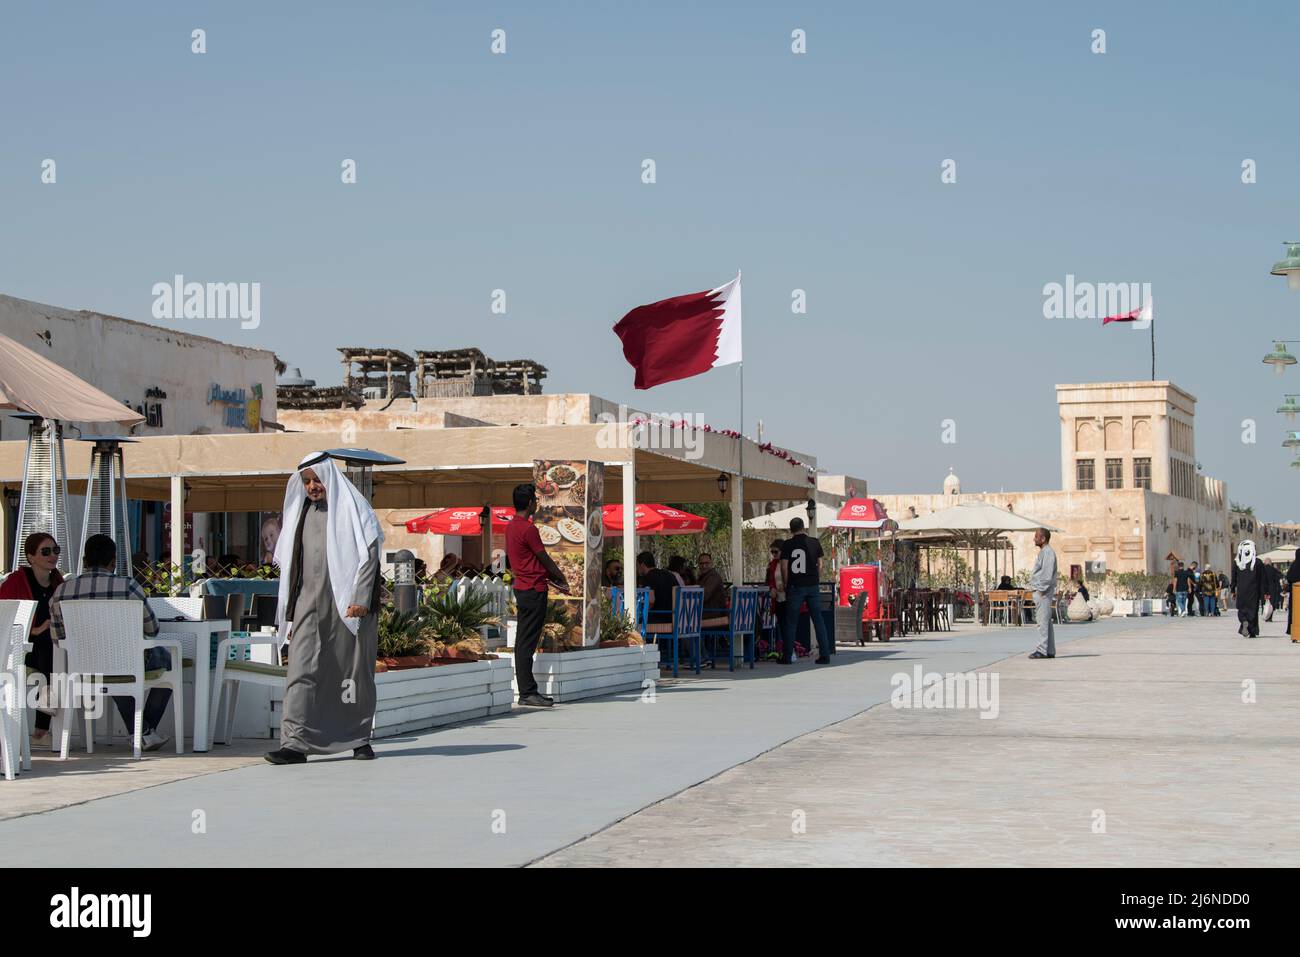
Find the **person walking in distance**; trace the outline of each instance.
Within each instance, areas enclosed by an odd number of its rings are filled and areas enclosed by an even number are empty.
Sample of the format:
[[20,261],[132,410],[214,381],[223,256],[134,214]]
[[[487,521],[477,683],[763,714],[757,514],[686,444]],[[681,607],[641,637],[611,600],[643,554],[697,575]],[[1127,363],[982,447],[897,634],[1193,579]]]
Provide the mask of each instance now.
[[790,521],[791,538],[782,546],[781,559],[782,569],[787,586],[787,600],[783,641],[782,664],[793,663],[796,631],[801,607],[806,600],[815,631],[819,650],[818,664],[830,663],[831,639],[821,612],[819,591],[820,567],[823,551],[818,540],[805,534],[803,520],[797,517]]
[[506,529],[507,556],[514,578],[513,585],[518,615],[514,657],[520,705],[531,707],[552,707],[553,698],[540,694],[533,672],[533,660],[544,626],[548,597],[548,583],[564,594],[570,594],[564,575],[547,553],[533,520],[537,506],[536,490],[534,484],[519,484],[513,491],[513,503],[516,513]]
[[1185,617],[1188,612],[1188,600],[1192,577],[1190,572],[1185,568],[1183,563],[1178,561],[1175,572],[1175,592],[1178,616]]
[[1280,608],[1282,597],[1282,579],[1280,571],[1274,566],[1270,558],[1261,558],[1264,587],[1262,597],[1266,600],[1264,621],[1272,622],[1274,612]]
[[1293,586],[1300,581],[1300,548],[1298,548],[1294,559],[1290,564],[1286,576],[1287,616],[1287,633],[1293,643],[1300,643],[1300,639],[1294,636],[1292,627],[1293,623],[1294,603],[1292,596],[1293,592]]
[[1029,586],[1034,595],[1036,620],[1041,638],[1039,645],[1028,657],[1032,659],[1055,658],[1055,649],[1052,610],[1057,581],[1057,558],[1049,543],[1051,534],[1045,527],[1035,531],[1034,542],[1040,551],[1030,577]]
[[1259,637],[1259,608],[1264,586],[1263,566],[1256,558],[1255,544],[1250,540],[1243,540],[1238,546],[1235,563],[1232,570],[1231,591],[1238,610],[1239,632],[1243,637],[1254,638]]

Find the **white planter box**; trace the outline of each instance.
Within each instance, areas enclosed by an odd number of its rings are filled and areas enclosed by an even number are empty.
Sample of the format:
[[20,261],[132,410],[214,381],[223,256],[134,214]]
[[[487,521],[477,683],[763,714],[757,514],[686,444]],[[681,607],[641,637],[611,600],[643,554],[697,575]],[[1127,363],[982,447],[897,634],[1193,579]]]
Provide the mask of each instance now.
[[1138,617],[1151,616],[1154,612],[1155,599],[1114,599],[1114,615],[1119,616]]
[[513,698],[511,686],[513,659],[503,658],[381,673],[376,675],[377,704],[373,735],[378,738],[408,733],[438,726],[510,711]]
[[[659,650],[657,644],[631,647],[597,648],[566,652],[538,654],[534,660],[534,675],[541,693],[552,697],[559,703],[621,692],[642,689],[647,678],[657,682],[659,675]],[[512,689],[517,696],[518,690],[516,684]]]

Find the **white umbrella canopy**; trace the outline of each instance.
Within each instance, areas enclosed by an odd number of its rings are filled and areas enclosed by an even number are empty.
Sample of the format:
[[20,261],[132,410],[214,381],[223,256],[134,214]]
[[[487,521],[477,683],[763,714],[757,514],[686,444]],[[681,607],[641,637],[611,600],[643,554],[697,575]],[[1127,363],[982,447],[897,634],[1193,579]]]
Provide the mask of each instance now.
[[927,531],[934,530],[952,532],[954,536],[963,538],[973,535],[990,534],[1011,531],[1032,531],[1042,528],[1056,532],[1060,529],[987,503],[960,503],[917,518],[899,521],[899,531]]
[[110,422],[128,426],[144,421],[144,417],[129,407],[86,382],[44,356],[4,335],[0,335],[0,409],[14,409],[65,422],[104,423]]
[[955,539],[967,542],[974,550],[974,579],[978,617],[979,591],[979,549],[995,541],[1002,532],[1028,532],[1043,528],[1053,532],[1059,529],[996,506],[980,502],[956,504],[932,513],[899,522],[900,532],[914,532],[937,531],[947,533]]
[[[745,520],[742,527],[749,529],[774,530],[788,532],[791,518],[801,518],[807,525],[808,517],[806,504],[800,504],[772,513]],[[817,502],[816,511],[816,523],[819,530],[825,529],[834,522],[838,514],[838,509]]]
[[1280,546],[1259,557],[1262,559],[1266,558],[1273,562],[1291,562],[1295,561],[1297,550],[1300,546],[1294,545],[1288,546]]

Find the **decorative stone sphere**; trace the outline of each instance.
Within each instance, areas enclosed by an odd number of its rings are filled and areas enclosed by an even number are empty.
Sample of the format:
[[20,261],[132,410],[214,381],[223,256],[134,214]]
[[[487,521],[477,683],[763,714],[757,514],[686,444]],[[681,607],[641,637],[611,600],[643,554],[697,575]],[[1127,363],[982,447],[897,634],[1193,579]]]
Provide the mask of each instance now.
[[1100,613],[1104,618],[1113,615],[1115,607],[1113,600],[1103,597],[1098,602]]
[[1088,602],[1084,600],[1081,594],[1076,594],[1070,603],[1067,610],[1067,616],[1071,622],[1083,622],[1091,619],[1092,613]]

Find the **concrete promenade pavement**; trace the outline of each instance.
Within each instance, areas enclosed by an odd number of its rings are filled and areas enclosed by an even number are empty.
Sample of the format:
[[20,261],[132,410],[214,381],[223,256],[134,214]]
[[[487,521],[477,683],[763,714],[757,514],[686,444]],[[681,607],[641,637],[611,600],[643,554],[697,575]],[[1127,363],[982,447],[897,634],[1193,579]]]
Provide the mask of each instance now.
[[[1063,647],[1054,662],[1012,658],[987,669],[999,675],[1000,710],[997,719],[983,719],[973,710],[908,710],[885,705],[797,740],[671,798],[540,862],[548,866],[676,865],[681,866],[852,865],[913,866],[1300,866],[1300,818],[1294,806],[1300,778],[1300,648],[1281,635],[1282,624],[1265,624],[1262,638],[1247,641],[1234,634],[1234,615],[1219,618],[1147,619],[1135,630],[1094,632]],[[798,814],[806,829],[795,834]]]
[[[378,762],[333,758],[285,769],[254,763],[107,797],[91,794],[75,805],[0,821],[0,831],[65,865],[93,865],[109,860],[146,865],[520,865],[546,858],[545,863],[691,863],[726,846],[715,863],[778,863],[791,853],[802,863],[908,863],[939,836],[962,833],[961,815],[937,821],[897,795],[910,767],[922,796],[952,795],[952,812],[964,781],[981,786],[970,806],[1005,803],[1016,781],[1035,781],[1033,753],[1067,755],[1028,734],[1018,760],[1002,768],[1012,784],[983,769],[982,748],[1003,748],[997,730],[1054,724],[1092,742],[1102,756],[1174,749],[1168,770],[1173,793],[1187,786],[1179,735],[1201,741],[1205,760],[1258,782],[1250,814],[1261,800],[1283,802],[1297,781],[1268,757],[1269,747],[1283,750],[1294,768],[1294,738],[1273,709],[1296,704],[1296,648],[1273,637],[1243,651],[1227,617],[1190,625],[1165,619],[1117,620],[1057,628],[1060,657],[1053,662],[1014,661],[1000,666],[1002,717],[982,722],[972,713],[901,712],[887,706],[854,718],[889,698],[892,675],[921,663],[927,671],[955,672],[976,669],[1028,651],[1037,641],[1034,629],[975,629],[841,650],[831,666],[762,664],[756,670],[663,682],[652,704],[630,694],[506,716],[377,743]],[[780,850],[753,815],[776,815],[788,839],[791,801],[804,795],[732,793],[724,813],[663,814],[783,755],[813,745],[827,749],[801,769],[804,780],[841,783],[822,796],[859,823],[897,814],[902,847],[845,844],[845,833],[806,858],[826,809],[805,799],[809,824],[804,844]],[[1259,678],[1261,701],[1250,714],[1268,714],[1274,738],[1266,747],[1247,713],[1235,714],[1236,731],[1187,706],[1204,702],[1176,693],[1167,701],[1162,686],[1227,688],[1248,663]],[[1123,749],[1088,724],[1090,715],[1114,723],[1111,701],[1120,692],[1148,701],[1179,731],[1169,740],[1147,727],[1132,730]],[[0,812],[28,785],[75,777],[70,766],[0,784]],[[781,748],[781,744],[848,719],[899,723],[889,735],[845,733],[843,724]],[[861,749],[874,743],[879,760],[894,759],[884,777],[860,769]],[[1025,805],[1051,807],[1068,767],[1037,783],[1048,797]],[[1003,850],[1010,862],[1022,820],[981,833],[1010,841]],[[1133,767],[1106,769],[1107,781],[1150,765],[1130,754]],[[954,753],[935,748],[972,719]],[[1271,807],[1269,827],[1280,840],[1286,827]],[[1132,651],[1163,640],[1174,644],[1164,653]],[[1036,682],[1050,694],[1022,698]],[[1229,810],[1225,833],[1244,815]],[[641,829],[630,845],[616,844],[635,828]],[[1168,798],[1154,782],[1151,800]]]

